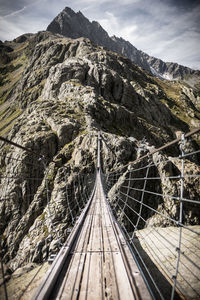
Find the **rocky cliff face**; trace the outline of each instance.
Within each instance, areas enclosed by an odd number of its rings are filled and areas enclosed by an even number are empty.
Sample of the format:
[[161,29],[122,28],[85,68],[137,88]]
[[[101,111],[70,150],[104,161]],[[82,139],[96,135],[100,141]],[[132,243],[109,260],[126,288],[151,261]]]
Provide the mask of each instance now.
[[[58,249],[60,244],[66,238],[72,218],[66,196],[66,188],[71,192],[70,200],[73,208],[77,202],[81,206],[85,199],[78,197],[79,188],[83,189],[85,185],[79,185],[80,179],[92,182],[92,178],[87,179],[85,174],[94,174],[96,158],[96,136],[99,129],[103,132],[110,150],[103,144],[102,154],[105,172],[128,163],[140,155],[140,145],[144,142],[146,148],[160,145],[175,138],[177,131],[187,131],[199,122],[199,93],[183,84],[160,81],[134,64],[129,59],[95,45],[87,38],[75,38],[72,31],[72,39],[48,32],[40,32],[34,35],[25,35],[11,42],[7,42],[2,45],[1,72],[1,101],[0,130],[2,135],[44,156],[44,165],[37,157],[18,148],[1,143],[1,155],[0,168],[1,180],[0,223],[1,246],[4,250],[4,260],[12,271],[29,261],[40,262]],[[192,142],[191,149],[198,149],[197,142]],[[153,224],[159,221],[152,218],[148,221]],[[74,217],[78,212],[78,207],[75,208]],[[166,212],[170,209],[166,203]],[[89,193],[89,189],[81,194]],[[173,155],[178,155],[175,149]],[[198,187],[194,186],[194,193]],[[158,168],[157,172],[163,172]]]
[[129,58],[134,63],[148,71],[154,75],[163,79],[172,80],[182,80],[191,86],[199,88],[200,82],[200,71],[196,71],[186,67],[170,62],[163,62],[162,60],[152,57],[136,48],[129,42],[115,36],[111,37],[106,32],[99,23],[95,21],[91,22],[80,12],[76,13],[70,8],[66,7],[49,25],[47,28],[48,31],[61,34],[67,37],[74,38],[84,37],[88,38],[96,44],[105,47],[110,50],[118,53]]

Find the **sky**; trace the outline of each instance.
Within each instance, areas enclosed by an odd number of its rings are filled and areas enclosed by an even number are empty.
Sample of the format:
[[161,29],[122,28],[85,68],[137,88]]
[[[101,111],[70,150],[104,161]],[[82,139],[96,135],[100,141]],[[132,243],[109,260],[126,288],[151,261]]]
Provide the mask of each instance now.
[[193,69],[200,69],[200,0],[105,0],[68,0],[0,0],[0,40],[11,40],[24,33],[35,33],[41,30],[46,30],[48,25],[65,7],[69,7],[76,12],[81,11],[90,21],[97,20],[110,36],[115,35],[131,42],[136,48],[165,61],[174,62],[187,66]]

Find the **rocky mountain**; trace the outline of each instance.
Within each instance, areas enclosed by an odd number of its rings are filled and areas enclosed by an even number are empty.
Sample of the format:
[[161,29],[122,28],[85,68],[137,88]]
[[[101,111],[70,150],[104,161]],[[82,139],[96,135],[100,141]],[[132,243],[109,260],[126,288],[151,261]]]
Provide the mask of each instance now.
[[180,65],[176,63],[169,62],[165,62],[159,59],[150,56],[145,53],[141,53],[147,60],[151,67],[151,70],[153,74],[163,79],[172,80],[181,80],[185,82],[192,87],[197,87],[195,88],[199,89],[199,81],[200,71],[198,70],[193,70],[190,68]]
[[[60,244],[68,234],[72,221],[65,193],[66,189],[76,191],[71,197],[71,203],[83,203],[83,199],[78,196],[78,191],[81,187],[84,195],[90,192],[83,189],[84,185],[78,186],[79,179],[85,180],[87,173],[92,176],[88,179],[91,184],[96,162],[96,138],[98,130],[101,130],[109,149],[103,142],[102,155],[104,164],[103,171],[107,172],[124,165],[146,152],[176,138],[177,132],[186,132],[199,126],[200,114],[200,93],[183,82],[172,82],[159,79],[135,64],[128,58],[106,49],[87,38],[92,34],[95,38],[96,33],[91,28],[102,31],[102,41],[109,38],[98,24],[89,26],[82,14],[78,13],[82,26],[78,24],[77,18],[71,23],[63,23],[62,28],[71,28],[71,37],[66,37],[60,34],[47,31],[23,35],[12,41],[0,44],[0,98],[0,135],[28,148],[45,158],[44,164],[37,156],[0,141],[0,196],[0,224],[1,246],[5,263],[10,273],[29,262],[39,263],[47,259],[50,254],[58,250]],[[157,172],[160,176],[169,172],[180,172],[181,164],[175,162],[173,158],[180,155],[176,147],[162,155],[171,159],[168,165],[159,164]],[[184,213],[187,224],[199,224],[199,212],[188,206]],[[192,161],[187,160],[186,167],[190,170],[199,170],[199,161],[196,156]],[[162,207],[162,213],[171,214],[174,218],[176,211],[171,211],[172,202],[166,202]],[[77,37],[77,26],[88,29],[88,37]],[[188,180],[187,191],[198,195],[198,184],[192,185]],[[169,190],[175,188],[170,181],[162,181],[159,188]],[[199,138],[190,141],[190,150],[199,149]],[[161,221],[149,215],[149,225],[161,226]],[[73,18],[74,13],[68,9],[63,11]],[[55,22],[49,29],[56,28]],[[155,157],[163,162],[165,158]],[[48,215],[51,210],[51,219]]]
[[74,38],[84,37],[88,38],[96,44],[105,47],[110,50],[119,53],[119,54],[127,57],[136,64],[141,67],[150,72],[154,75],[163,79],[172,80],[182,80],[191,86],[199,88],[200,84],[200,70],[193,70],[187,67],[171,62],[165,62],[159,59],[152,57],[136,48],[129,42],[115,36],[109,37],[108,33],[103,29],[99,23],[95,21],[91,22],[80,12],[76,13],[70,8],[67,7],[48,25],[47,30],[54,33],[58,33],[67,37]]

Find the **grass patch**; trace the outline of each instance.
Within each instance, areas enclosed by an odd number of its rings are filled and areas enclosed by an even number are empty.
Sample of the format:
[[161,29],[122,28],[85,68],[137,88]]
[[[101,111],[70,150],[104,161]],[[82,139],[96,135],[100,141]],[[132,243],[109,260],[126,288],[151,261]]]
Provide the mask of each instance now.
[[44,222],[45,220],[46,212],[44,212],[40,215],[40,219]]
[[9,94],[14,88],[17,83],[21,78],[21,76],[27,63],[28,58],[27,57],[24,52],[24,48],[20,47],[19,49],[12,52],[11,52],[10,56],[11,60],[9,64],[0,65],[0,75],[1,73],[0,80],[0,104],[5,102]]
[[0,72],[3,76],[4,75],[8,73],[12,72],[18,69],[23,66],[23,65],[19,63],[15,65],[12,64],[12,65],[0,67]]
[[172,109],[175,107],[176,107],[177,104],[176,103],[173,99],[163,98],[162,98],[159,100],[169,108]]
[[[189,125],[191,129],[192,129],[194,121],[199,119],[199,113],[195,110],[195,106],[194,108],[187,104],[187,103],[182,97],[182,88],[183,84],[178,82],[171,82],[163,81],[157,78],[156,81],[157,82],[164,93],[159,100],[164,104],[171,110],[172,114],[185,123]],[[196,95],[197,97],[197,92]]]
[[0,135],[4,136],[5,135],[10,131],[15,123],[16,120],[22,113],[21,109],[17,108],[13,110],[11,109],[10,111],[7,109],[2,112],[0,118]]
[[162,89],[166,95],[168,99],[178,100],[180,96],[181,88],[179,84],[178,83],[174,83],[170,81],[168,84],[168,82],[157,79],[158,80],[156,80],[159,85]]
[[45,237],[47,237],[49,234],[48,227],[45,225],[43,225],[43,232]]

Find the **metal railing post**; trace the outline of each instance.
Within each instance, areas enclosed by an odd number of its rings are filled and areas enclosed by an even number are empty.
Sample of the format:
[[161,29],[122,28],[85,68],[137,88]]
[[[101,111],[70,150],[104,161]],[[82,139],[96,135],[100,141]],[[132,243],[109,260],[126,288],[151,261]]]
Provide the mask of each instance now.
[[174,284],[172,288],[171,299],[172,300],[174,299],[175,292],[176,288],[178,272],[179,272],[179,267],[181,252],[182,233],[183,215],[183,202],[184,184],[184,150],[186,139],[185,141],[185,136],[186,135],[182,134],[180,145],[180,149],[181,153],[180,157],[182,160],[181,165],[181,169],[180,188],[180,195],[179,202],[180,206],[179,211],[179,219],[178,223],[179,229],[179,234],[178,245],[176,249],[177,253],[177,258],[175,274],[172,277]]

